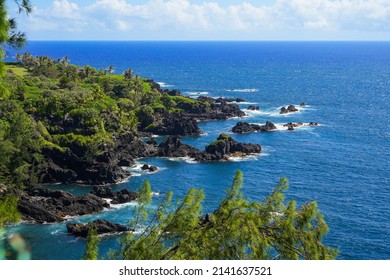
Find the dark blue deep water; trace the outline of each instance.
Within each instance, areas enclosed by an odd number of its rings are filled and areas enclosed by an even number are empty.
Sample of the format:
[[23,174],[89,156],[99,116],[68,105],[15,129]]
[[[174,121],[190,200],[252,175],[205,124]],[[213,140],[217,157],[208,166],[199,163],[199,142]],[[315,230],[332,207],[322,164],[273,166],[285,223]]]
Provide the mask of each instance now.
[[[262,144],[263,152],[260,157],[245,160],[202,164],[196,164],[181,160],[159,159],[146,159],[141,161],[154,164],[162,169],[157,173],[131,177],[128,182],[113,187],[117,190],[125,187],[135,191],[145,179],[150,181],[154,190],[162,195],[171,189],[180,198],[192,187],[204,188],[206,196],[204,212],[210,212],[216,207],[230,185],[237,169],[243,170],[245,182],[243,191],[249,198],[261,200],[270,193],[280,177],[288,177],[290,185],[286,198],[298,200],[299,205],[315,199],[331,230],[324,240],[326,244],[339,248],[340,252],[339,259],[390,259],[390,113],[390,43],[296,42],[30,42],[26,49],[35,55],[68,56],[73,64],[94,66],[98,68],[113,65],[118,74],[130,67],[143,77],[149,77],[170,87],[179,89],[185,94],[194,95],[198,92],[214,97],[240,97],[251,103],[257,104],[262,109],[258,114],[251,113],[242,120],[253,123],[265,123],[268,119],[277,124],[289,122],[319,122],[321,127],[298,129],[292,132],[280,130],[272,133],[235,135],[236,140]],[[45,225],[21,224],[9,230],[22,232],[31,244],[34,259],[80,259],[85,249],[85,240],[66,235],[65,224]],[[202,148],[213,140],[222,132],[227,132],[239,120],[200,123],[204,136],[184,138],[184,142]],[[130,217],[134,204],[73,220],[85,222],[97,218],[106,218],[115,222],[125,223]],[[308,106],[305,110],[286,116],[279,116],[278,107],[305,102]],[[81,194],[89,191],[91,187],[71,186],[55,186],[62,189]],[[104,237],[102,244],[102,252],[114,246],[116,237]],[[241,104],[242,109],[249,104]]]

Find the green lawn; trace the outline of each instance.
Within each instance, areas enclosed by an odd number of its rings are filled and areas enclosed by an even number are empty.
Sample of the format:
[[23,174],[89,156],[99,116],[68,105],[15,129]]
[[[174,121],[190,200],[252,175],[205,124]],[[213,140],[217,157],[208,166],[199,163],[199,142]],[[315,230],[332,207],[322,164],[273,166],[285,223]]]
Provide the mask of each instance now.
[[11,70],[12,71],[17,75],[19,76],[23,76],[27,74],[28,73],[27,69],[24,68],[13,64],[9,64],[5,65],[5,70],[7,71]]

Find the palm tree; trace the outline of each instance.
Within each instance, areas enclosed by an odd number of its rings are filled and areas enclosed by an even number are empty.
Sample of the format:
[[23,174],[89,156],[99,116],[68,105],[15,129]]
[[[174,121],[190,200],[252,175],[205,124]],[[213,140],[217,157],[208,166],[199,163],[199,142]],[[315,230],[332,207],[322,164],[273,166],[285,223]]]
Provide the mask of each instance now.
[[123,73],[125,74],[123,74],[126,81],[130,81],[132,79],[133,73],[133,69],[130,68]]

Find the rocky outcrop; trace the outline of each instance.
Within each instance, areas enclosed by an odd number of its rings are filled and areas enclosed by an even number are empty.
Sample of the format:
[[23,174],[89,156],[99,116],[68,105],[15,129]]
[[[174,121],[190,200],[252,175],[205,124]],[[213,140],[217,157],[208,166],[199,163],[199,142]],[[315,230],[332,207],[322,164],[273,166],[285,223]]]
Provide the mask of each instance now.
[[156,142],[145,142],[139,139],[137,139],[130,142],[130,143],[125,146],[123,146],[123,149],[128,155],[130,157],[133,159],[130,165],[134,164],[134,160],[140,158],[152,157],[156,156],[157,152]]
[[253,154],[257,154],[261,152],[261,147],[257,144],[248,144],[240,143],[235,140],[231,137],[223,133],[218,137],[216,141],[212,143],[205,148],[205,159],[197,159],[201,161],[216,160],[226,160],[232,156],[242,156],[242,157]]
[[43,173],[41,180],[42,183],[59,183],[68,184],[75,183],[79,184],[98,185],[113,184],[123,180],[131,174],[119,167],[119,162],[118,155],[113,152],[108,152],[88,160],[83,157],[76,154],[75,149],[69,149],[62,151],[55,148],[50,149],[46,148],[42,150],[45,160],[45,161],[42,167]]
[[158,171],[158,168],[157,167],[152,165],[144,164],[141,168],[141,170],[146,171],[153,172]]
[[115,204],[121,204],[128,203],[134,201],[138,198],[138,193],[131,191],[127,189],[124,189],[114,193],[110,187],[104,187],[94,186],[92,192],[90,193],[100,198],[109,199],[110,199],[110,203]]
[[118,233],[127,232],[131,230],[127,227],[123,225],[118,224],[114,224],[106,220],[96,220],[87,224],[80,224],[68,223],[66,224],[67,232],[70,234],[80,237],[87,237],[90,229],[92,228],[97,231],[95,232],[98,234],[114,234]]
[[18,209],[24,220],[28,220],[40,223],[48,222],[49,223],[61,222],[65,220],[70,216],[77,216],[91,214],[100,212],[105,209],[110,208],[110,204],[104,199],[110,199],[111,204],[121,204],[130,202],[135,200],[138,198],[138,194],[126,189],[116,192],[112,192],[111,188],[95,186],[91,193],[81,196],[75,196],[67,192],[58,190],[52,190],[41,188],[36,188],[28,189],[21,194],[21,197],[18,203]]
[[282,107],[280,111],[280,114],[286,114],[295,112],[299,111],[294,105],[290,105],[286,108],[287,107]]
[[[193,118],[197,120],[222,120],[234,117],[240,117],[245,116],[245,113],[240,110],[237,104],[232,104],[228,102],[228,99],[218,99],[213,102],[212,103],[211,98],[207,97],[203,102],[202,99],[194,100],[196,102],[178,102],[177,107],[183,110],[182,115],[188,117]],[[231,99],[235,101],[242,99]]]
[[255,132],[269,132],[277,129],[277,127],[272,123],[273,122],[267,121],[265,125],[251,124],[244,122],[239,122],[232,128],[232,132],[235,133],[239,134]]
[[180,136],[175,135],[177,136],[171,136],[166,139],[166,141],[162,142],[158,147],[158,156],[163,157],[187,157],[196,158],[199,154],[203,153],[202,152],[195,148],[185,144],[181,143],[181,139]]
[[146,128],[148,132],[159,135],[171,135],[194,136],[201,135],[201,131],[195,118],[182,113],[163,113],[161,114],[156,114],[156,119],[154,123]]
[[31,220],[39,223],[50,222],[48,223],[59,222],[65,220],[67,216],[76,216],[90,214],[99,212],[106,208],[110,208],[107,202],[95,195],[89,194],[77,197],[67,192],[58,190],[51,190],[40,188],[33,188],[25,191],[22,195],[18,204],[18,208],[24,220]]
[[214,103],[226,103],[237,102],[235,103],[245,102],[245,100],[241,98],[226,98],[220,97],[216,99],[213,98],[208,96],[201,96],[197,98],[197,100],[203,102],[207,102],[211,104]]
[[231,156],[245,156],[253,154],[257,154],[261,152],[261,148],[260,145],[254,144],[246,144],[240,143],[236,141],[231,137],[225,134],[221,134],[216,141],[212,143],[205,148],[205,151],[201,151],[195,148],[185,144],[182,144],[179,136],[171,136],[164,142],[159,145],[159,156],[168,157],[188,157],[193,159],[199,162],[207,162],[212,161],[227,160]]
[[256,111],[260,110],[259,106],[249,105],[251,106],[248,106],[247,110],[250,110],[255,111],[256,109]]
[[223,103],[228,102],[226,103],[235,102],[239,103],[241,102],[245,102],[245,100],[241,98],[224,98],[221,97],[214,100],[216,101],[214,102],[219,103]]
[[287,127],[287,129],[291,131],[294,130],[299,127],[304,126],[318,126],[319,124],[315,122],[311,122],[307,124],[301,122],[295,123],[290,123],[292,122],[285,124],[282,126]]

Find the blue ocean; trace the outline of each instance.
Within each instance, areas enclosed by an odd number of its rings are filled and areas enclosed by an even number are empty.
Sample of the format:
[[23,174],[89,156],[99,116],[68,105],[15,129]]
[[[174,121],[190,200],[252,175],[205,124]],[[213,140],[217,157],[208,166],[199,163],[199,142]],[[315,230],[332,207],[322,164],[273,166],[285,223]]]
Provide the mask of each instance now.
[[[245,111],[248,115],[240,119],[199,123],[203,133],[200,137],[184,137],[183,142],[202,149],[217,138],[220,133],[229,131],[239,121],[263,124],[269,119],[281,129],[271,133],[256,133],[232,136],[240,142],[255,143],[262,145],[262,154],[257,157],[210,163],[196,163],[183,159],[142,159],[133,169],[134,175],[126,182],[113,186],[115,191],[125,188],[135,190],[146,180],[151,181],[155,204],[170,190],[174,191],[175,197],[182,198],[190,187],[203,188],[206,196],[203,212],[213,212],[231,184],[236,170],[242,170],[244,174],[244,195],[253,200],[262,200],[272,191],[281,176],[289,179],[290,187],[286,194],[287,198],[296,200],[300,205],[313,200],[317,201],[319,209],[324,215],[330,229],[323,242],[340,250],[339,259],[390,259],[390,43],[380,42],[37,42],[30,42],[23,51],[28,51],[35,55],[48,55],[55,58],[67,56],[73,64],[106,68],[111,64],[118,74],[131,67],[139,76],[152,78],[166,88],[179,89],[185,95],[193,96],[228,97],[243,98],[246,102],[239,105],[244,110],[251,104],[261,107],[259,111]],[[81,259],[85,249],[85,240],[67,235],[65,224],[51,224],[37,225],[20,223],[9,231],[22,233],[30,244],[34,259]],[[85,222],[99,218],[104,218],[117,223],[126,223],[131,217],[136,204],[129,204],[94,215],[72,218],[71,221]],[[319,122],[319,127],[303,127],[290,132],[282,128],[286,122]],[[279,115],[279,107],[304,102],[306,107],[295,114]],[[88,193],[92,187],[56,185],[50,187],[80,194]],[[102,254],[115,247],[117,236],[103,237],[100,250]],[[143,173],[139,167],[144,163],[152,164],[161,168],[159,172],[152,174]]]

